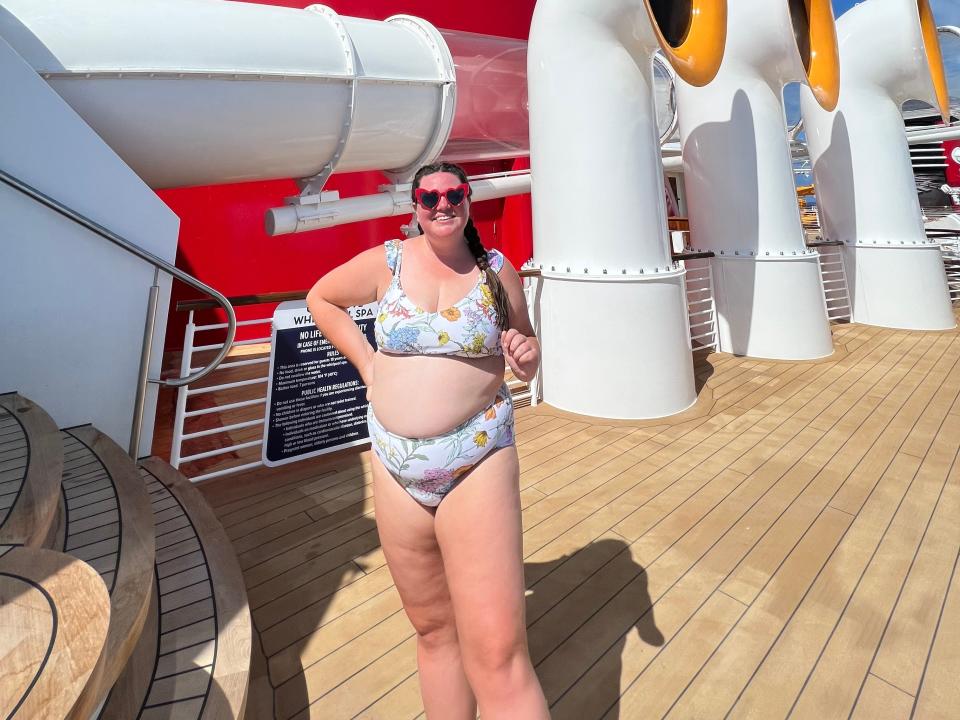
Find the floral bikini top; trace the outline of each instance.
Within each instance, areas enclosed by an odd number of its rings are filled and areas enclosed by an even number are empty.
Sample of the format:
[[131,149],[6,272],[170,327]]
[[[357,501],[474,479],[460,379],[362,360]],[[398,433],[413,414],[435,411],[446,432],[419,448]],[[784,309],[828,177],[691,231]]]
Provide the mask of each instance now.
[[[396,239],[385,243],[387,263],[393,274],[393,278],[379,304],[374,329],[378,349],[392,353],[434,355],[453,355],[473,358],[502,354],[499,325],[493,294],[486,281],[486,273],[480,272],[476,284],[467,295],[452,306],[439,312],[428,312],[416,306],[404,293],[400,281],[402,243]],[[503,267],[504,256],[496,250],[488,250],[488,264],[496,273]]]

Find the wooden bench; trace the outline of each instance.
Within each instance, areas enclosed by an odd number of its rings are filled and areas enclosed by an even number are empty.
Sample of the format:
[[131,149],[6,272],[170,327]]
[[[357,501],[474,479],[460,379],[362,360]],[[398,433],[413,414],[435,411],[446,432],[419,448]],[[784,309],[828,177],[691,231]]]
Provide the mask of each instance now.
[[154,590],[147,623],[129,664],[112,691],[100,718],[110,720],[175,718],[179,720],[242,718],[245,709],[250,669],[252,629],[242,575],[231,544],[211,509],[189,481],[167,464],[153,457],[142,463],[141,472],[150,496],[156,528],[156,552],[153,582]]
[[97,573],[86,564],[63,554],[43,549],[5,546],[0,559],[0,716],[9,720],[27,720],[71,718],[86,720],[90,715],[81,708],[81,697],[99,670],[98,660],[105,646],[110,617],[110,599]]
[[[165,718],[241,718],[245,709],[251,657],[252,629],[243,580],[231,543],[200,493],[168,464],[152,458],[139,468],[116,443],[89,425],[61,431],[41,408],[12,392],[0,397],[0,659],[0,718],[138,718],[146,720]],[[70,625],[55,631],[62,618]],[[42,544],[51,549],[23,547]]]
[[29,400],[16,393],[0,394],[0,544],[37,547],[45,543],[54,524],[60,495],[60,482],[63,466],[60,432],[56,425],[46,412]]
[[149,500],[136,465],[117,444],[93,427],[83,426],[62,431],[64,459],[61,510],[53,548],[85,562],[99,574],[110,596],[110,624],[100,669],[99,682],[89,683],[82,698],[81,707],[89,716],[104,699],[123,669],[140,636],[150,604],[154,561],[154,529]]

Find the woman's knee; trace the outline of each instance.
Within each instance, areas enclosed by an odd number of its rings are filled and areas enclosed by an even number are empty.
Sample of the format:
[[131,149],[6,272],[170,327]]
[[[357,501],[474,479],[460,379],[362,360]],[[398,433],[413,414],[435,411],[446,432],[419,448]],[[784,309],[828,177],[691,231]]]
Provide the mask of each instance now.
[[517,632],[504,628],[493,632],[484,633],[465,642],[461,638],[461,651],[466,671],[469,675],[479,678],[494,678],[512,674],[529,663],[529,652],[526,641],[525,633]]
[[457,647],[459,642],[456,626],[452,614],[447,614],[428,616],[418,616],[413,613],[408,613],[409,617],[417,635],[419,646],[426,651]]

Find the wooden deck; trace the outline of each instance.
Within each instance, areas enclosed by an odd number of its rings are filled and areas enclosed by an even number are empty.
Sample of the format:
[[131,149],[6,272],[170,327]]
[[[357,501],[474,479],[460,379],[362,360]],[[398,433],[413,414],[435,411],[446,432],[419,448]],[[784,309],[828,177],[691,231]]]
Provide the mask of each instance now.
[[[633,423],[579,418],[543,405],[518,411],[530,649],[555,719],[646,718],[957,718],[960,714],[960,463],[960,332],[917,333],[843,324],[833,328],[837,353],[826,361],[799,363],[765,361],[714,354],[697,360],[702,395],[696,407],[671,420]],[[367,453],[355,454],[219,479],[201,486],[234,544],[245,579],[256,629],[255,652],[261,652],[248,704],[248,718],[415,718],[421,715],[412,631],[384,563],[375,532]]]

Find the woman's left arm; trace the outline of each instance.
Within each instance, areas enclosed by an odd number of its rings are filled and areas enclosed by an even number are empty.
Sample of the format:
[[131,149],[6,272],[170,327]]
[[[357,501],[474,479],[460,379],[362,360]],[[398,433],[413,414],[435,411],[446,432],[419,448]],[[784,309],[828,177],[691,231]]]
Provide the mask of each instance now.
[[540,346],[532,328],[521,278],[506,258],[498,276],[508,296],[510,325],[509,329],[501,333],[501,342],[505,359],[516,377],[523,382],[529,382],[536,373],[540,363]]

